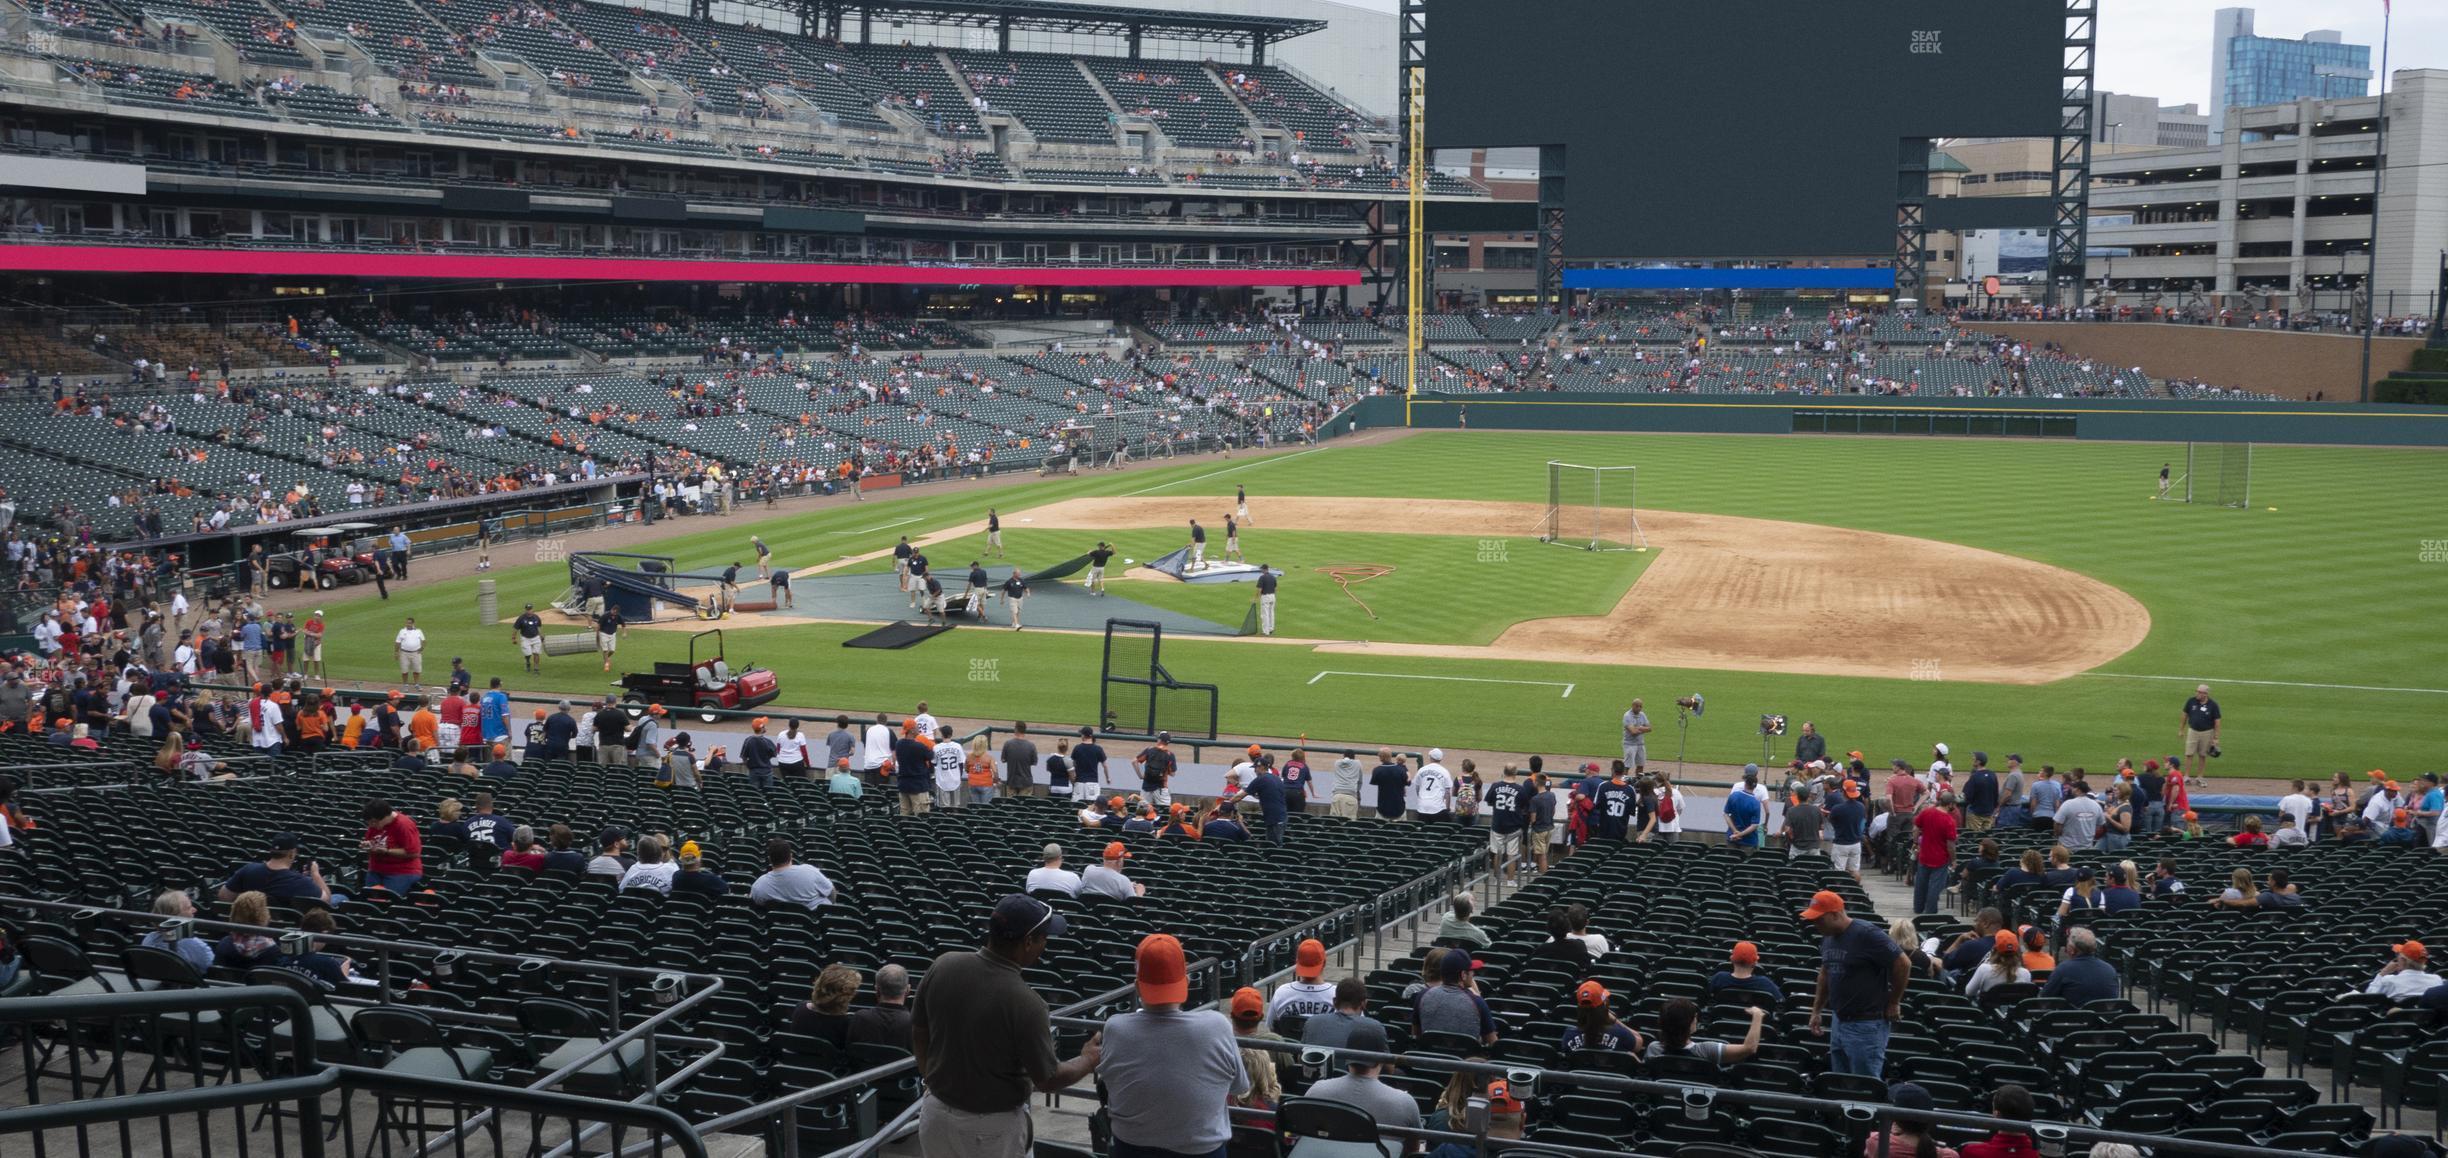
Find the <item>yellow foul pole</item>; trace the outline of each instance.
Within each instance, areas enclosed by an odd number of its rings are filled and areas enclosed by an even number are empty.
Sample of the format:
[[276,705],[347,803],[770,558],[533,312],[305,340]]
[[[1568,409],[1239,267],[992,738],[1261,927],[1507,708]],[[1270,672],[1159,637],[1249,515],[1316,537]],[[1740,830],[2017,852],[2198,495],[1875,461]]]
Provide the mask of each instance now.
[[1426,232],[1424,226],[1424,190],[1427,183],[1427,151],[1425,143],[1425,67],[1412,67],[1409,72],[1406,230],[1405,256],[1407,264],[1406,333],[1406,426],[1410,416],[1411,396],[1418,384],[1418,360],[1424,345],[1423,321],[1426,250]]

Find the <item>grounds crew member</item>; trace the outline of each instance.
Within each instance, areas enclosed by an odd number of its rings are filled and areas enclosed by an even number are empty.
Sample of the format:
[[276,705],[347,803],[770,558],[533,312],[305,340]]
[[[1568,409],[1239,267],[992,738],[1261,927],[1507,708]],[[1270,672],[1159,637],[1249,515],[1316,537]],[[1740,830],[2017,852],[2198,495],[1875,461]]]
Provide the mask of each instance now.
[[1100,540],[1089,556],[1089,565],[1086,586],[1093,595],[1102,596],[1106,594],[1104,586],[1105,578],[1105,568],[1115,553],[1108,543]]
[[1018,631],[1022,626],[1021,619],[1023,602],[1028,592],[1027,582],[1016,567],[1007,577],[1002,586],[1003,595],[1007,601],[1011,627]]
[[536,613],[536,606],[532,601],[524,613],[508,624],[515,632],[519,632],[519,658],[526,663],[526,671],[543,671],[543,617]]

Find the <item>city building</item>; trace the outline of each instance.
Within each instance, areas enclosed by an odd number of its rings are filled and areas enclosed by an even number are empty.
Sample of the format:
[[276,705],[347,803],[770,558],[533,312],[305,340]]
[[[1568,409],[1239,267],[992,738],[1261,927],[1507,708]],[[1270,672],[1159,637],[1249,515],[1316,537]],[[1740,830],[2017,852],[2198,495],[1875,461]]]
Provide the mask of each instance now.
[[2372,75],[2370,46],[2346,44],[2337,30],[2313,30],[2297,40],[2256,35],[2252,8],[2223,8],[2214,12],[2209,131],[2214,137],[2222,131],[2224,110],[2280,104],[2305,98],[2334,99],[2367,96]]
[[2094,141],[2104,144],[2169,147],[2202,147],[2208,145],[2210,117],[2195,104],[2164,106],[2156,98],[2101,91],[2095,95]]
[[[1930,197],[2045,197],[2050,194],[2053,171],[2053,142],[2045,138],[1993,138],[1947,141],[1942,152],[1932,154]],[[1931,283],[1963,285],[1993,275],[2011,283],[2046,281],[2046,221],[2037,219],[2024,227],[2009,226],[1966,232],[1931,231],[1927,244],[1926,275]],[[2162,151],[2152,143],[2120,143],[2121,138],[2094,144],[2094,161],[2113,156]],[[2155,116],[2161,109],[2149,98],[2115,98],[2145,103]]]
[[2448,247],[2448,69],[2397,69],[2388,97],[2378,261],[2370,260],[2378,96],[2304,100],[2227,109],[2225,139],[2210,147],[2109,154],[2095,158],[2088,278],[2117,292],[2232,295],[2237,308],[2345,309],[2368,275],[2381,316],[2427,313],[2439,288],[2438,254]]
[[[1537,238],[1531,232],[1441,233],[1432,240],[1438,308],[1527,308],[1537,301]],[[1509,147],[1465,150],[1440,150],[1435,158],[1439,173],[1480,183],[1494,200],[1536,202],[1538,195],[1538,149]]]

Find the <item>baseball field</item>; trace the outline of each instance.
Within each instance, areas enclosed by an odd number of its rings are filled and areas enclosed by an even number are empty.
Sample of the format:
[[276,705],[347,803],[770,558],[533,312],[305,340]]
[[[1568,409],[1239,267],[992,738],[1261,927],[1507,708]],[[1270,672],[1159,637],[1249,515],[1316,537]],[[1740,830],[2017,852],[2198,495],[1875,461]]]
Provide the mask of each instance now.
[[[2437,769],[2436,725],[2448,703],[2448,519],[2448,456],[2428,451],[2257,446],[2250,510],[2152,501],[2156,473],[2182,446],[1976,439],[1420,433],[1361,444],[963,491],[920,488],[867,503],[679,521],[654,549],[695,570],[754,560],[747,537],[760,534],[794,575],[890,568],[881,553],[909,534],[950,580],[983,552],[985,507],[999,507],[1010,561],[1032,569],[1077,556],[1100,537],[1140,563],[1185,544],[1189,517],[1208,525],[1216,554],[1236,483],[1250,491],[1247,559],[1283,570],[1277,639],[1167,637],[1164,663],[1177,678],[1220,685],[1223,729],[1238,734],[1557,753],[1610,751],[1624,704],[1640,695],[1658,726],[1652,759],[1675,755],[1674,698],[1699,692],[1710,707],[1687,733],[1692,760],[1758,759],[1761,713],[1814,720],[1836,749],[1923,760],[1935,741],[2090,769],[2176,750],[2180,700],[2209,681],[2226,712],[2226,752],[2211,774],[2260,777]],[[776,669],[790,705],[901,710],[924,698],[941,714],[1077,724],[1095,715],[1100,640],[1094,633],[964,627],[903,652],[841,648],[873,623],[817,622],[803,586],[799,616],[745,614],[728,621],[730,659]],[[514,691],[600,694],[610,688],[592,655],[549,659],[543,676],[523,676],[507,619],[524,600],[545,604],[566,587],[567,569],[520,542],[497,551],[505,624],[479,628],[470,578],[425,578],[328,606],[331,675],[385,685],[399,620],[412,614],[429,633],[430,673],[463,655],[480,680],[499,674]],[[1637,467],[1646,553],[1587,553],[1537,541],[1550,459]],[[1248,585],[1192,586],[1128,576],[1117,560],[1114,595],[1238,627],[1253,597]],[[683,657],[693,621],[625,633],[624,666]]]

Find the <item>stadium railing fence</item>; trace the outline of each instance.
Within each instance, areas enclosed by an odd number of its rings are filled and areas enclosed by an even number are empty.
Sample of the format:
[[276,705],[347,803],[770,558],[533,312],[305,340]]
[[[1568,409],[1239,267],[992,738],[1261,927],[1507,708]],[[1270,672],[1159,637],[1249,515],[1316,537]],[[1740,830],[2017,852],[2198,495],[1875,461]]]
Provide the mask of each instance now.
[[[249,1080],[0,1108],[0,1149],[37,1155],[139,1152],[141,1142],[159,1146],[160,1153],[249,1154],[260,1148],[314,1158],[333,1152],[354,1153],[361,1132],[374,1135],[364,1152],[389,1152],[392,1132],[427,1133],[407,1126],[397,1107],[450,1107],[473,1137],[450,1131],[426,1141],[427,1153],[446,1146],[454,1154],[568,1154],[605,1130],[643,1136],[633,1153],[705,1158],[703,1140],[680,1116],[658,1105],[413,1075],[389,1070],[313,1062],[312,1008],[298,992],[274,986],[239,986],[0,1001],[0,1023],[29,1037],[45,1023],[105,1024],[114,1040],[142,1024],[158,1036],[161,1026],[209,1024],[230,1027],[232,1048],[248,1048],[240,1032],[296,1043],[299,1057],[266,1065],[266,1076]],[[547,1151],[538,1132],[545,1122],[567,1123],[571,1139]],[[501,1123],[508,1115],[523,1115],[530,1130],[508,1139]],[[117,1150],[96,1142],[96,1133],[117,1138]],[[271,1118],[270,1139],[257,1138]]]
[[[1835,1110],[1850,1130],[1878,1138],[1898,1123],[2031,1135],[2041,1155],[2074,1155],[2102,1142],[2127,1144],[2153,1155],[2182,1155],[2191,1158],[2268,1158],[2279,1155],[2313,1157],[2306,1152],[2162,1135],[2145,1135],[2099,1128],[2076,1122],[2018,1121],[1980,1114],[1904,1108],[1886,1104],[1632,1077],[1589,1070],[1559,1070],[1518,1063],[1435,1054],[1394,1054],[1306,1045],[1280,1039],[1236,1037],[1237,1047],[1293,1057],[1311,1076],[1335,1077],[1350,1060],[1400,1067],[1404,1072],[1441,1077],[1458,1073],[1503,1081],[1526,1102],[1568,1093],[1605,1094],[1624,1101],[1645,1101],[1680,1107],[1685,1118],[1702,1121],[1721,1114],[1745,1119],[1761,1111],[1783,1112],[1809,1122]],[[1425,1142],[1430,1149],[1449,1142],[1472,1146],[1481,1156],[1510,1151],[1588,1158],[1620,1158],[1626,1151],[1597,1149],[1532,1138],[1508,1139],[1489,1136],[1484,1120],[1471,1132],[1378,1125],[1380,1139]],[[1271,1109],[1235,1107],[1229,1111],[1236,1123],[1272,1123],[1281,1106]],[[1057,1028],[1098,1029],[1102,1023],[1071,1016],[1056,1016]],[[1730,1154],[1742,1146],[1709,1149]],[[1094,1089],[1069,1091],[1095,1096]]]
[[[601,1048],[590,1050],[561,1070],[541,1077],[534,1088],[548,1088],[632,1040],[647,1044],[647,1085],[653,1085],[655,1043],[705,1049],[719,1057],[721,1042],[671,1033],[670,1026],[725,989],[721,976],[603,962],[513,954],[336,932],[315,935],[312,940],[344,953],[377,983],[363,992],[340,995],[367,999],[355,1004],[396,1004],[398,996],[426,977],[447,978],[460,970],[497,969],[497,983],[505,993],[567,995],[578,981],[577,991],[601,988],[606,1024],[614,1031]],[[151,932],[163,927],[166,919],[157,914],[21,896],[0,896],[0,913],[39,913],[64,922],[84,943],[93,929],[106,923]],[[284,934],[288,932],[195,917],[177,922],[196,934]],[[423,1006],[440,1020],[482,1027],[515,1029],[514,1018]],[[283,944],[284,954],[304,946]]]

